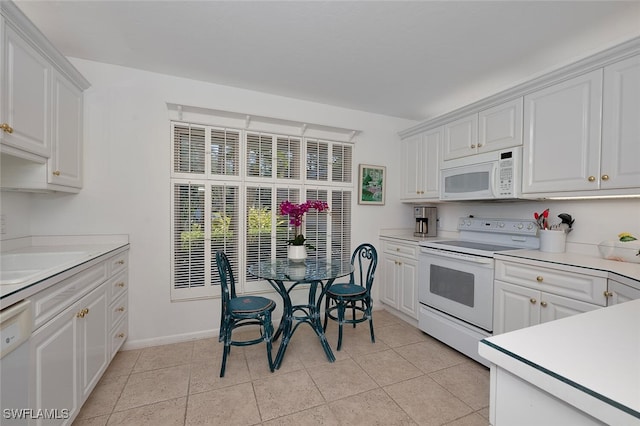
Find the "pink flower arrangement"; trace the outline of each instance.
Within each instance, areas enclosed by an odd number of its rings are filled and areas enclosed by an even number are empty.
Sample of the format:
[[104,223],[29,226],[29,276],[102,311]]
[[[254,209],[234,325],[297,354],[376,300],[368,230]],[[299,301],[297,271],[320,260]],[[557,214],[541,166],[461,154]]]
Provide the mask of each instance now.
[[294,239],[288,240],[288,244],[293,245],[304,245],[305,240],[306,240],[302,234],[297,234],[302,224],[304,214],[313,209],[319,212],[328,211],[329,207],[326,202],[319,200],[309,200],[303,203],[298,204],[294,204],[287,200],[285,200],[279,205],[280,215],[289,215],[289,223],[295,227],[296,234]]

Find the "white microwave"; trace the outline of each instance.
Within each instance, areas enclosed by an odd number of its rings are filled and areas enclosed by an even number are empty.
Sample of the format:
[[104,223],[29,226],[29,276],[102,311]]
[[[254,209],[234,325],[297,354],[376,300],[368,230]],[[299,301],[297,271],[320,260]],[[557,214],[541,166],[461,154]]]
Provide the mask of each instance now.
[[440,171],[440,200],[481,200],[504,199],[519,199],[521,187],[522,146],[503,150],[473,155],[457,159],[446,161]]

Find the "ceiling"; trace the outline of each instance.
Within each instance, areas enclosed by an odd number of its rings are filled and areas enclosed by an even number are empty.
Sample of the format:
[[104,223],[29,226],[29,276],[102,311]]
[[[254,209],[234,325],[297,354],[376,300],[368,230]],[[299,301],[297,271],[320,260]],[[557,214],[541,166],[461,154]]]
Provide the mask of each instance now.
[[549,70],[640,34],[640,2],[592,1],[308,1],[99,1],[19,0],[15,2],[64,55],[242,88],[407,119],[423,120],[478,100]]

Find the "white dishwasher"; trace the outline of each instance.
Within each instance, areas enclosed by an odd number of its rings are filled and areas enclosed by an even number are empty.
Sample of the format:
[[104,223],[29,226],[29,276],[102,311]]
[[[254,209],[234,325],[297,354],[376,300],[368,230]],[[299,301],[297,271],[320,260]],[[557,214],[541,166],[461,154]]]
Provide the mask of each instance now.
[[33,330],[34,322],[30,301],[24,300],[0,311],[0,406],[3,410],[0,414],[0,424],[7,425],[27,424],[24,415],[25,411],[28,407],[29,353],[29,339]]

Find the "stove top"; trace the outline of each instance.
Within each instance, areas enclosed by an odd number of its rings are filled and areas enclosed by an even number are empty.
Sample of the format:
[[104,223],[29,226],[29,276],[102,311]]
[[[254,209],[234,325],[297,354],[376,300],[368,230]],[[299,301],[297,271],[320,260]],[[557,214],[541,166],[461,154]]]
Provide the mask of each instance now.
[[537,249],[539,245],[539,240],[537,236],[537,226],[533,220],[463,217],[458,221],[459,239],[451,240],[421,241],[420,246],[425,247],[491,257],[496,252],[519,249]]

